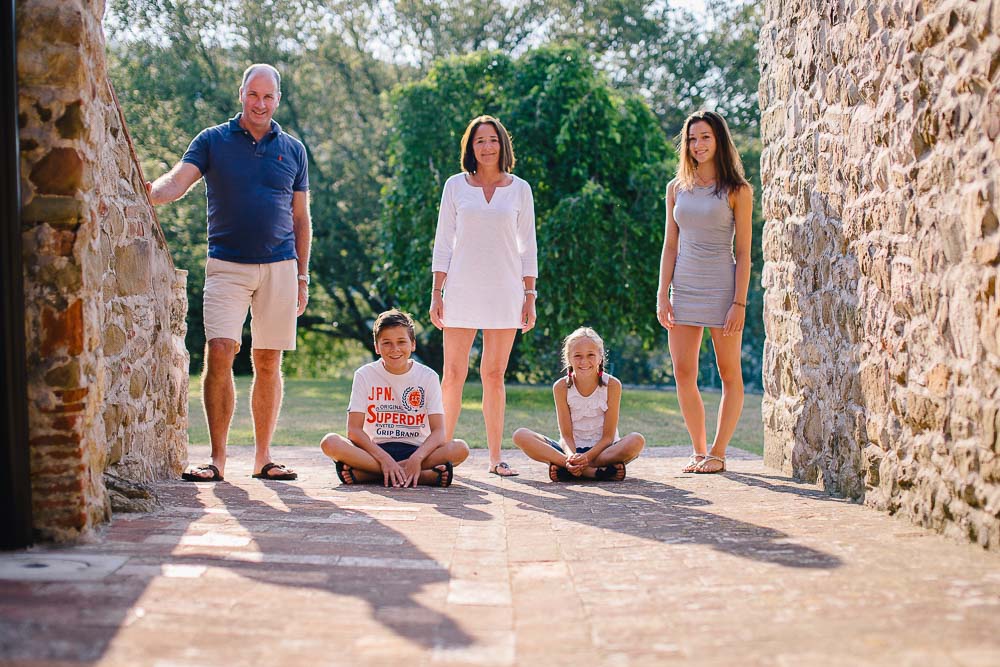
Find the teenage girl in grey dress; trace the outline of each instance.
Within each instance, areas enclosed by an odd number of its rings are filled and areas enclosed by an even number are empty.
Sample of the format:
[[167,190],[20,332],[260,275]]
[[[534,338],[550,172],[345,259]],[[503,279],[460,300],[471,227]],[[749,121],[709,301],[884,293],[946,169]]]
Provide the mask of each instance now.
[[[667,329],[679,404],[694,450],[684,472],[716,473],[725,471],[725,453],[742,411],[744,391],[741,367],[742,335],[750,273],[752,191],[724,119],[712,111],[698,111],[687,118],[682,129],[678,175],[667,187],[666,230],[661,260],[657,306],[657,319]],[[708,448],[704,407],[697,384],[699,354],[704,327],[709,327],[723,388],[714,443]]]

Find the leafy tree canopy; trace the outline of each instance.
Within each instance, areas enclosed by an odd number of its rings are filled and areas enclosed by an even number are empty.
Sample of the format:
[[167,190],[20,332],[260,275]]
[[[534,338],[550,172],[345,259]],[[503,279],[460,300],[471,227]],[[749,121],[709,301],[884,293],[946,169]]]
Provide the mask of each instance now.
[[[484,52],[438,61],[423,80],[395,89],[390,97],[390,178],[385,197],[382,232],[386,261],[381,280],[404,308],[423,316],[429,300],[430,264],[438,208],[445,179],[460,170],[460,137],[470,119],[485,112],[499,117],[512,134],[517,158],[516,173],[532,185],[535,203],[540,271],[539,324],[517,347],[511,368],[518,377],[528,380],[546,378],[557,371],[560,340],[577,326],[588,325],[601,332],[613,354],[630,346],[649,349],[662,337],[650,307],[655,298],[664,213],[662,189],[675,167],[675,154],[654,116],[639,98],[618,94],[580,48],[547,46],[514,59],[496,52]],[[630,381],[658,379],[656,370],[634,356],[618,354],[619,371]],[[440,344],[437,332],[425,332],[422,348],[433,356]]]
[[[396,126],[401,102],[390,102],[389,91],[399,84],[460,87],[461,81],[437,81],[436,77],[458,76],[459,67],[450,61],[428,76],[440,59],[487,50],[497,64],[490,80],[497,90],[477,92],[512,126],[522,159],[517,172],[531,182],[548,218],[540,221],[539,236],[558,233],[555,220],[606,206],[609,212],[591,225],[621,225],[643,198],[660,201],[667,173],[653,179],[640,171],[629,174],[632,189],[621,189],[610,167],[636,163],[622,129],[648,122],[649,111],[639,111],[643,100],[667,138],[675,136],[686,113],[703,106],[719,110],[729,119],[753,182],[757,181],[756,35],[760,25],[760,8],[747,0],[707,0],[707,13],[696,16],[661,0],[598,2],[539,0],[499,3],[489,0],[395,0],[373,3],[327,0],[107,0],[109,68],[148,178],[159,176],[179,159],[192,136],[238,112],[237,90],[241,73],[249,62],[273,62],[282,72],[283,99],[275,119],[307,146],[315,233],[312,268],[314,278],[310,308],[300,322],[305,354],[289,356],[315,358],[326,341],[349,341],[369,347],[372,314],[407,296],[408,286],[399,287],[399,299],[383,264],[395,251],[379,221],[392,224],[393,191],[424,188],[435,211],[440,184],[407,182],[389,156],[404,160],[407,154]],[[201,306],[205,244],[203,186],[158,213],[178,265],[189,270],[189,346],[193,368],[200,368],[203,345]],[[426,141],[441,141],[434,156],[437,179],[457,169],[457,136],[475,107],[470,98],[458,97],[455,108],[430,124]],[[763,340],[760,318],[759,260],[760,218],[757,214],[745,361],[748,382],[756,382]],[[617,348],[617,354],[669,370],[661,345],[649,350],[648,324],[623,319],[622,330],[636,328]],[[610,109],[635,119],[615,122],[591,145],[576,144],[572,133]],[[558,118],[555,108],[565,100],[578,100],[578,107],[551,133],[532,123],[528,100],[547,118]],[[574,43],[573,70],[553,70],[552,48]],[[555,278],[543,267],[549,286],[540,308],[559,308],[551,298]],[[520,347],[530,356],[536,340],[547,343],[539,332]],[[703,380],[713,381],[710,352],[705,354]],[[594,168],[595,157],[610,146],[606,167]],[[636,238],[628,235],[613,240],[630,246]],[[532,157],[534,145],[554,152]],[[638,195],[641,179],[647,179],[651,189]],[[524,95],[519,103],[508,91],[513,87]],[[486,81],[472,71],[465,78]],[[413,307],[422,318],[425,303]],[[635,151],[650,151],[641,140]],[[596,240],[586,233],[578,243]],[[655,160],[644,168],[660,169]],[[588,98],[577,92],[594,89]],[[451,117],[456,125],[439,124]]]

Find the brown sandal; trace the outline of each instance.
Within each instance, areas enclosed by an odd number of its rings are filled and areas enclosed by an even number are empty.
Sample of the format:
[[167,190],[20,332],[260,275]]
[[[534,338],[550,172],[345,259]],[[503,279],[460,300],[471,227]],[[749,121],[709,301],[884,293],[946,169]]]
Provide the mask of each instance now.
[[[716,474],[726,472],[726,459],[723,457],[718,457],[711,454],[706,454],[704,459],[698,465],[693,472],[697,474]],[[705,469],[706,465],[711,461],[717,461],[722,463],[721,468],[710,470]]]
[[[205,464],[195,468],[190,472],[186,472],[182,473],[181,479],[185,481],[194,482],[216,482],[225,481],[219,470],[214,464]],[[212,477],[205,477],[194,473],[208,471],[212,472]]]

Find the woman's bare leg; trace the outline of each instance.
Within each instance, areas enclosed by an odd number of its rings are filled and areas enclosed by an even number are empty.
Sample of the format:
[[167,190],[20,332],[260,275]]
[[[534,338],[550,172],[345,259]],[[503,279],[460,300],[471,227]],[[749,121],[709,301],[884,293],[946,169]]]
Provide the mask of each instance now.
[[501,461],[501,447],[503,435],[506,399],[504,378],[510,354],[516,334],[517,329],[492,329],[483,331],[483,351],[480,369],[483,391],[483,412],[486,429],[491,469]]
[[[711,328],[711,333],[718,367],[723,386],[717,422],[716,434],[710,452],[714,456],[724,458],[729,443],[737,427],[744,403],[744,388],[741,365],[742,335],[738,334],[727,336],[722,336],[722,329]],[[722,467],[722,462],[708,461],[702,466],[709,472]]]
[[703,328],[689,325],[676,325],[668,334],[669,346],[673,367],[679,406],[690,437],[694,454],[703,456],[707,451],[707,441],[704,405],[697,386],[698,364]]
[[468,374],[469,354],[477,332],[475,329],[454,328],[448,327],[443,330],[443,342],[444,358],[442,384],[442,397],[445,421],[445,435],[448,440],[454,439],[455,430],[461,412],[463,387]]

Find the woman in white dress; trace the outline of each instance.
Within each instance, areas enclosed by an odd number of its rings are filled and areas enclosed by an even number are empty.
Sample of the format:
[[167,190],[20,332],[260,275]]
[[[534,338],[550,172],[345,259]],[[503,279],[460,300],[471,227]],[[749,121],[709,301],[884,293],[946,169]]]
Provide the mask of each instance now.
[[444,362],[442,388],[447,439],[453,438],[461,408],[462,392],[468,371],[471,348],[479,328],[484,332],[480,369],[483,391],[483,410],[490,460],[489,472],[503,477],[519,474],[501,459],[506,396],[504,378],[516,331],[528,332],[535,324],[537,257],[533,200],[529,184],[511,173],[516,161],[509,135],[498,119],[481,115],[470,122],[461,140],[462,172],[449,178],[444,186],[432,259],[433,284],[430,308],[431,323],[443,330]]

